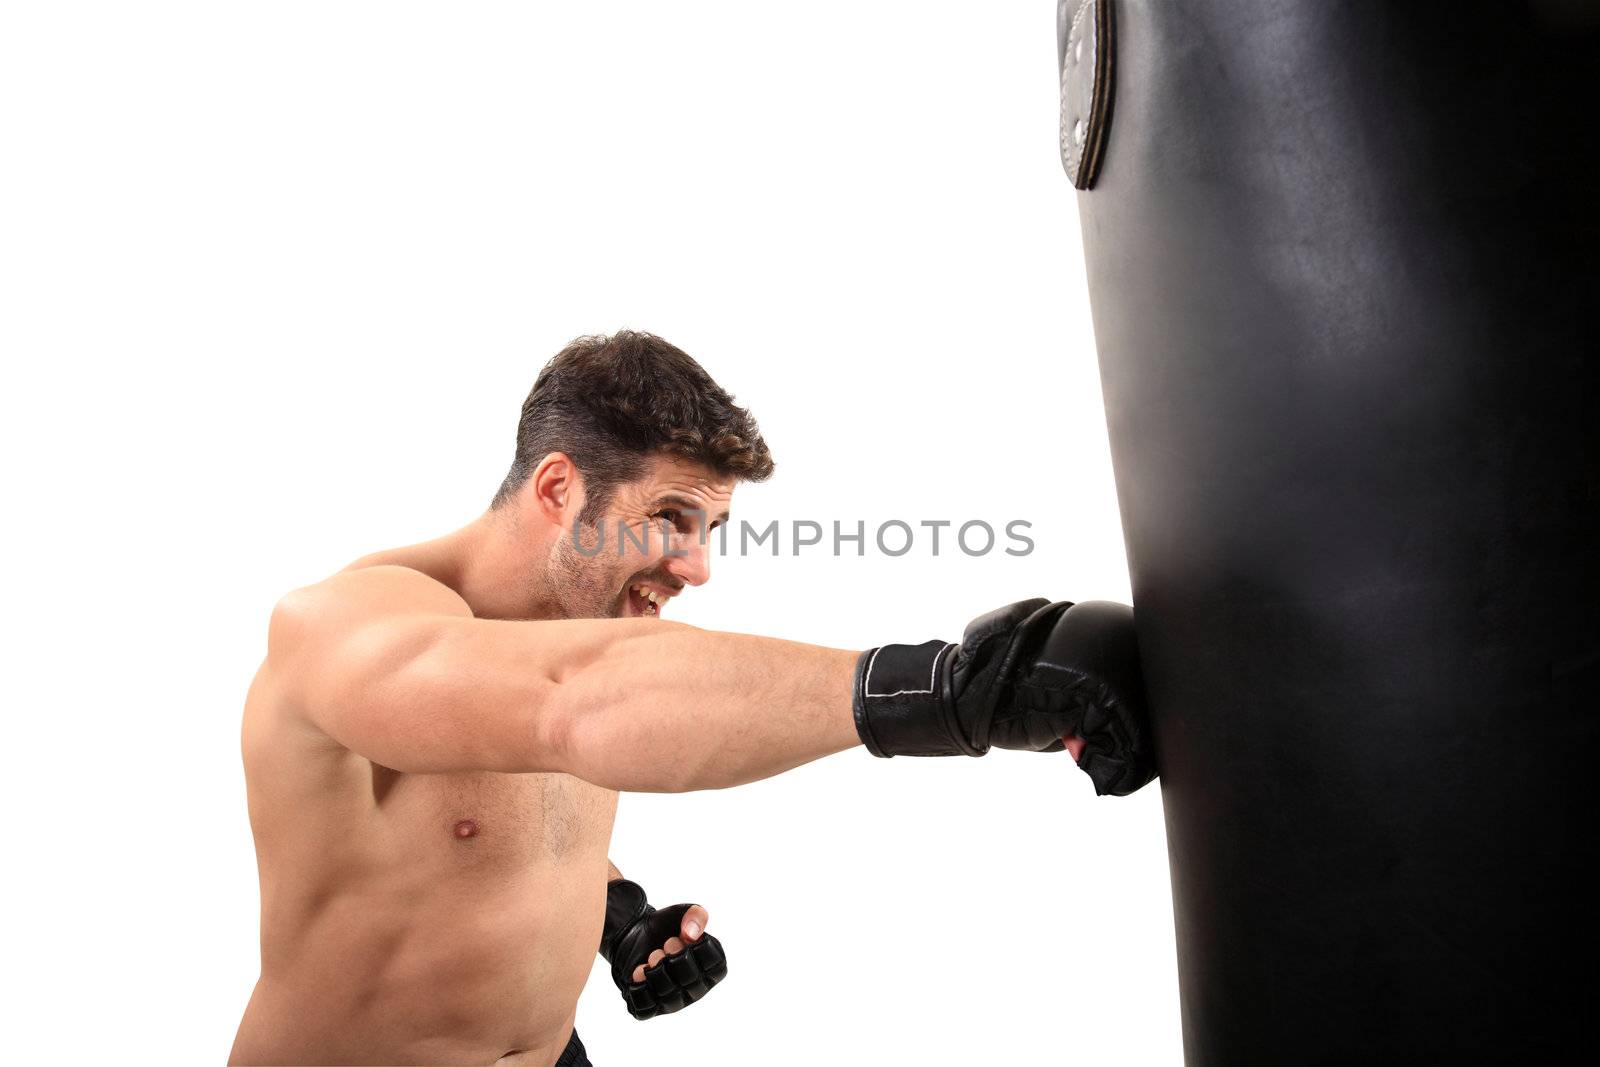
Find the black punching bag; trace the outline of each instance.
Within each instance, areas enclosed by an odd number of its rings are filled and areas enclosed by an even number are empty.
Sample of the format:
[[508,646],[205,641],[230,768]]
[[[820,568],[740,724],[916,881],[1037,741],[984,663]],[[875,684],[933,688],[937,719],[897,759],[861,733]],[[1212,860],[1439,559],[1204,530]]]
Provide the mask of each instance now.
[[1600,73],[1593,3],[1412,3],[1323,0],[1067,0],[1062,20],[1062,153],[1077,192],[1117,485],[1155,729],[1173,879],[1185,1053],[1189,1064],[1569,1062],[1595,1045],[1600,986],[1596,695],[1600,695],[1600,491],[1595,378],[1600,179],[1593,83]]

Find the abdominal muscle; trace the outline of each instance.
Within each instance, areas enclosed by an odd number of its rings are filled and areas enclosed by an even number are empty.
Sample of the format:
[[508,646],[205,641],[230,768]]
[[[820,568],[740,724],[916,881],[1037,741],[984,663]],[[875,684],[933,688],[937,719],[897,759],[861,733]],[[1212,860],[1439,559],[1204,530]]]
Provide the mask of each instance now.
[[560,774],[399,775],[341,750],[323,758],[286,759],[282,742],[262,743],[253,757],[248,709],[244,755],[262,892],[262,972],[241,1023],[230,1063],[489,1063],[508,1055],[518,1064],[553,1064],[569,1036],[577,998],[593,965],[603,923],[608,847],[617,794]]

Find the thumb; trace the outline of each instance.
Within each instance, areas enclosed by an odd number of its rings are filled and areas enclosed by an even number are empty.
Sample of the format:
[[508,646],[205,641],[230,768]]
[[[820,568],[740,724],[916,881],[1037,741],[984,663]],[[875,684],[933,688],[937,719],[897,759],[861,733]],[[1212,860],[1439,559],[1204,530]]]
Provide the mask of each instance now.
[[1067,734],[1062,739],[1065,747],[1075,761],[1081,762],[1082,754],[1085,747],[1085,741],[1073,734]]
[[684,914],[681,924],[681,936],[684,941],[689,942],[697,941],[702,935],[708,922],[708,914],[705,908],[695,904]]

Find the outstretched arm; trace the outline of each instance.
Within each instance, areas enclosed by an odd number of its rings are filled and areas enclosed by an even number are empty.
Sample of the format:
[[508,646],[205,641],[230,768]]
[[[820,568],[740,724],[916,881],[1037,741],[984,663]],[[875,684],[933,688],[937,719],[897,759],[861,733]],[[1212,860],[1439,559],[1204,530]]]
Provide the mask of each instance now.
[[418,572],[395,566],[348,572],[286,597],[273,614],[267,668],[294,708],[340,745],[394,770],[423,773],[468,770],[567,772],[606,788],[637,791],[672,791],[725,787],[760,779],[859,743],[850,706],[856,653],[754,636],[714,632],[656,619],[515,621],[477,620],[457,594]]
[[981,755],[992,746],[1045,752],[1070,748],[1101,793],[1130,793],[1154,777],[1131,608],[1116,604],[1024,601],[982,615],[967,627],[961,644],[884,645],[865,654],[748,635],[712,632],[657,619],[510,621],[476,619],[458,595],[425,575],[401,567],[376,567],[344,574],[285,598],[274,613],[265,674],[287,706],[339,746],[399,772],[561,771],[615,790],[664,792],[727,787],[767,777],[863,742],[877,756]]

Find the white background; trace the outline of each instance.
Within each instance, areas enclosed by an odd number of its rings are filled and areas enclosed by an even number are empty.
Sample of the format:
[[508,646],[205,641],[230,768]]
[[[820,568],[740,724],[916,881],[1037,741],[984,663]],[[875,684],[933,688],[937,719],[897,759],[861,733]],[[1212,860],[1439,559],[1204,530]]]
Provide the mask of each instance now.
[[[774,481],[735,494],[745,519],[1029,519],[1038,548],[1030,557],[832,555],[718,560],[713,582],[674,603],[681,620],[847,647],[955,636],[969,616],[1018,597],[1128,597],[1072,193],[1057,158],[1054,5],[1043,2],[657,3],[570,4],[13,4],[0,17],[0,234],[6,524],[4,970],[7,1056],[220,1063],[256,974],[257,893],[238,751],[238,715],[274,599],[366,552],[451,531],[479,514],[510,461],[517,409],[541,363],[573,335],[632,327],[656,331],[693,354],[758,417],[780,465]],[[612,855],[660,901],[701,900],[732,957],[730,981],[686,1014],[635,1024],[599,968],[579,1007],[578,1026],[598,1064],[1168,1064],[1180,1059],[1171,905],[1158,790],[1102,801],[1063,756],[880,761],[857,750],[735,792],[623,797]]]

